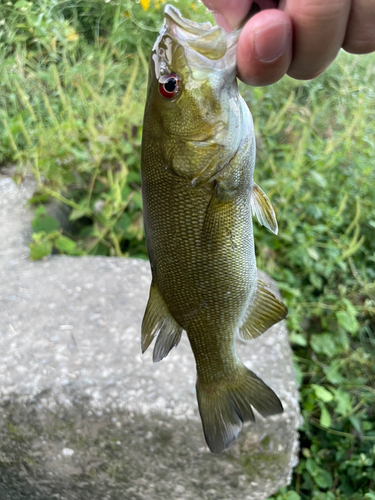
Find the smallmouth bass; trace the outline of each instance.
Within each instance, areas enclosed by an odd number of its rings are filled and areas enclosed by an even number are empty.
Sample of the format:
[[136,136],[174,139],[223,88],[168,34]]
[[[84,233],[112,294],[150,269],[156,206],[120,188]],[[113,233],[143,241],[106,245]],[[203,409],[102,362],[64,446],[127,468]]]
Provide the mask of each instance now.
[[277,224],[272,206],[265,194],[253,181],[255,157],[255,139],[251,113],[238,91],[236,77],[236,52],[238,32],[227,34],[219,27],[206,23],[199,24],[182,18],[178,10],[168,4],[165,9],[165,21],[153,48],[150,63],[148,90],[144,117],[142,147],[142,197],[147,249],[152,272],[150,294],[142,325],[142,352],[146,350],[156,336],[152,360],[160,362],[179,341],[185,329],[195,357],[197,370],[197,399],[206,442],[212,452],[219,453],[229,447],[236,439],[245,421],[255,421],[252,406],[265,417],[283,412],[282,404],[274,392],[238,359],[235,348],[236,335],[246,339],[256,338],[287,315],[287,308],[274,297],[265,284],[258,281],[253,238],[252,212],[260,222],[276,234]]

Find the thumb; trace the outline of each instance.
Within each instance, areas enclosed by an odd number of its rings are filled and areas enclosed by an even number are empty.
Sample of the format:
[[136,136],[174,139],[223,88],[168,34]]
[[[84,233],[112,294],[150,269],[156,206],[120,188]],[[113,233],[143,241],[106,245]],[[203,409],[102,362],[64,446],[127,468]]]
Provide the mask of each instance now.
[[261,11],[247,22],[242,31],[239,40],[237,50],[237,60],[239,76],[245,83],[256,86],[269,85],[279,80],[287,72],[291,62],[292,54],[292,25],[289,16],[282,11],[275,9]]

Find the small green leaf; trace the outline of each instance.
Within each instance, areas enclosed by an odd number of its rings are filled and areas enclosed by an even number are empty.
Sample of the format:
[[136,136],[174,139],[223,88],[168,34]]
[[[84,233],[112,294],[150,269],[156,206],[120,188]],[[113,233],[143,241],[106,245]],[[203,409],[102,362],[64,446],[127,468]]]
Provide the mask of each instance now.
[[315,273],[311,273],[310,272],[309,277],[311,283],[316,289],[321,290],[323,287],[323,282],[322,278]]
[[21,0],[17,1],[14,5],[14,8],[18,9],[19,8],[23,8],[28,7],[28,2],[25,0]]
[[132,198],[132,202],[134,203],[136,209],[142,209],[142,197],[140,192],[134,190]]
[[299,494],[293,491],[288,491],[287,495],[286,496],[286,500],[301,500],[301,498]]
[[60,236],[55,239],[54,244],[58,250],[64,253],[69,254],[70,254],[76,250],[77,243],[72,240],[62,235],[58,235]]
[[310,345],[316,354],[324,354],[329,357],[333,357],[336,352],[336,348],[334,340],[330,334],[326,333],[319,334],[311,334]]
[[350,344],[350,339],[347,332],[343,329],[340,328],[337,333],[336,342],[341,348],[342,352],[346,352],[349,350]]
[[306,461],[306,468],[309,473],[314,477],[318,469],[318,467],[314,460],[312,458],[308,458]]
[[339,373],[338,368],[337,366],[332,367],[331,364],[329,367],[325,367],[323,371],[326,375],[328,381],[332,384],[339,384],[343,382],[344,381],[344,377]]
[[319,260],[319,254],[315,248],[309,247],[308,246],[307,251],[310,257],[314,260]]
[[332,401],[334,397],[332,393],[322,386],[316,385],[317,384],[312,384],[312,386],[318,399],[325,403]]
[[35,217],[40,215],[44,215],[46,213],[46,209],[44,205],[41,205],[36,208],[34,213]]
[[30,246],[30,259],[33,260],[37,260],[42,258],[47,255],[51,254],[52,250],[52,243],[49,241],[45,239],[42,240],[30,243],[29,248]]
[[352,415],[349,419],[355,429],[358,433],[358,434],[362,435],[361,423],[360,421],[356,416]]
[[326,470],[319,468],[319,469],[314,477],[314,479],[317,485],[321,488],[329,488],[333,485],[332,475]]
[[305,336],[303,334],[293,333],[290,336],[290,342],[293,344],[298,345],[304,347],[307,345],[307,341]]
[[334,397],[337,404],[335,410],[338,414],[343,415],[347,414],[352,408],[353,407],[352,405],[351,398],[349,393],[339,389],[332,389],[335,395]]
[[314,180],[320,187],[324,188],[327,186],[327,182],[325,178],[320,174],[314,170],[311,170],[310,173],[311,176]]
[[329,413],[327,409],[323,403],[321,410],[320,425],[324,427],[330,427],[331,425],[331,418]]
[[359,329],[359,324],[355,316],[352,311],[347,310],[345,311],[341,310],[336,313],[336,317],[339,325],[347,331],[353,335],[357,333]]
[[41,232],[50,233],[59,229],[60,228],[60,224],[58,220],[51,216],[45,215],[45,207],[41,205],[36,211],[36,216],[31,223],[35,233]]

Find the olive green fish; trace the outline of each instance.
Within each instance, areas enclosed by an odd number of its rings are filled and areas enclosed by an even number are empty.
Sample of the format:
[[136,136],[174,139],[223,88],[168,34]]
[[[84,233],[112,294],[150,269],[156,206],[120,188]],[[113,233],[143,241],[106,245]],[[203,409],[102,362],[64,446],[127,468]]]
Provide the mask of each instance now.
[[244,421],[254,421],[253,407],[264,416],[274,415],[283,411],[281,402],[272,390],[256,375],[245,367],[236,354],[235,341],[238,334],[245,339],[255,338],[286,316],[287,310],[257,278],[253,236],[252,212],[261,223],[276,233],[277,225],[273,209],[266,195],[253,181],[255,154],[255,139],[251,114],[238,92],[236,77],[236,50],[238,33],[227,34],[220,28],[207,23],[199,24],[182,18],[178,10],[168,4],[165,9],[165,21],[154,46],[151,57],[147,100],[144,117],[142,151],[142,193],[147,247],[153,275],[150,294],[142,326],[142,347],[143,353],[157,336],[152,359],[160,362],[180,340],[182,331],[186,331],[195,357],[197,370],[197,398],[206,441],[212,453],[220,453],[235,441]]

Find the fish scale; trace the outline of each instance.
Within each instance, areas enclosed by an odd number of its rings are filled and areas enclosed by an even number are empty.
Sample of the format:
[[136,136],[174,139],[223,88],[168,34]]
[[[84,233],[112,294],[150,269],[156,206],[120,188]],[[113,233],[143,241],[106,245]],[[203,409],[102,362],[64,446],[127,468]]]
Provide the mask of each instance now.
[[244,421],[254,419],[252,406],[265,416],[281,412],[282,405],[275,393],[240,361],[236,353],[235,340],[239,333],[244,338],[256,337],[285,316],[288,310],[257,280],[252,221],[252,210],[262,223],[275,232],[278,226],[270,202],[253,180],[255,157],[255,140],[251,114],[238,92],[236,80],[235,51],[238,34],[228,35],[220,28],[183,19],[177,9],[167,5],[165,12],[165,23],[154,46],[151,57],[148,92],[144,117],[142,147],[142,193],[146,240],[152,273],[150,295],[142,326],[142,351],[146,350],[156,336],[153,361],[160,361],[179,342],[183,329],[187,334],[196,360],[198,404],[207,444],[212,452],[219,453],[230,446],[236,439]]

